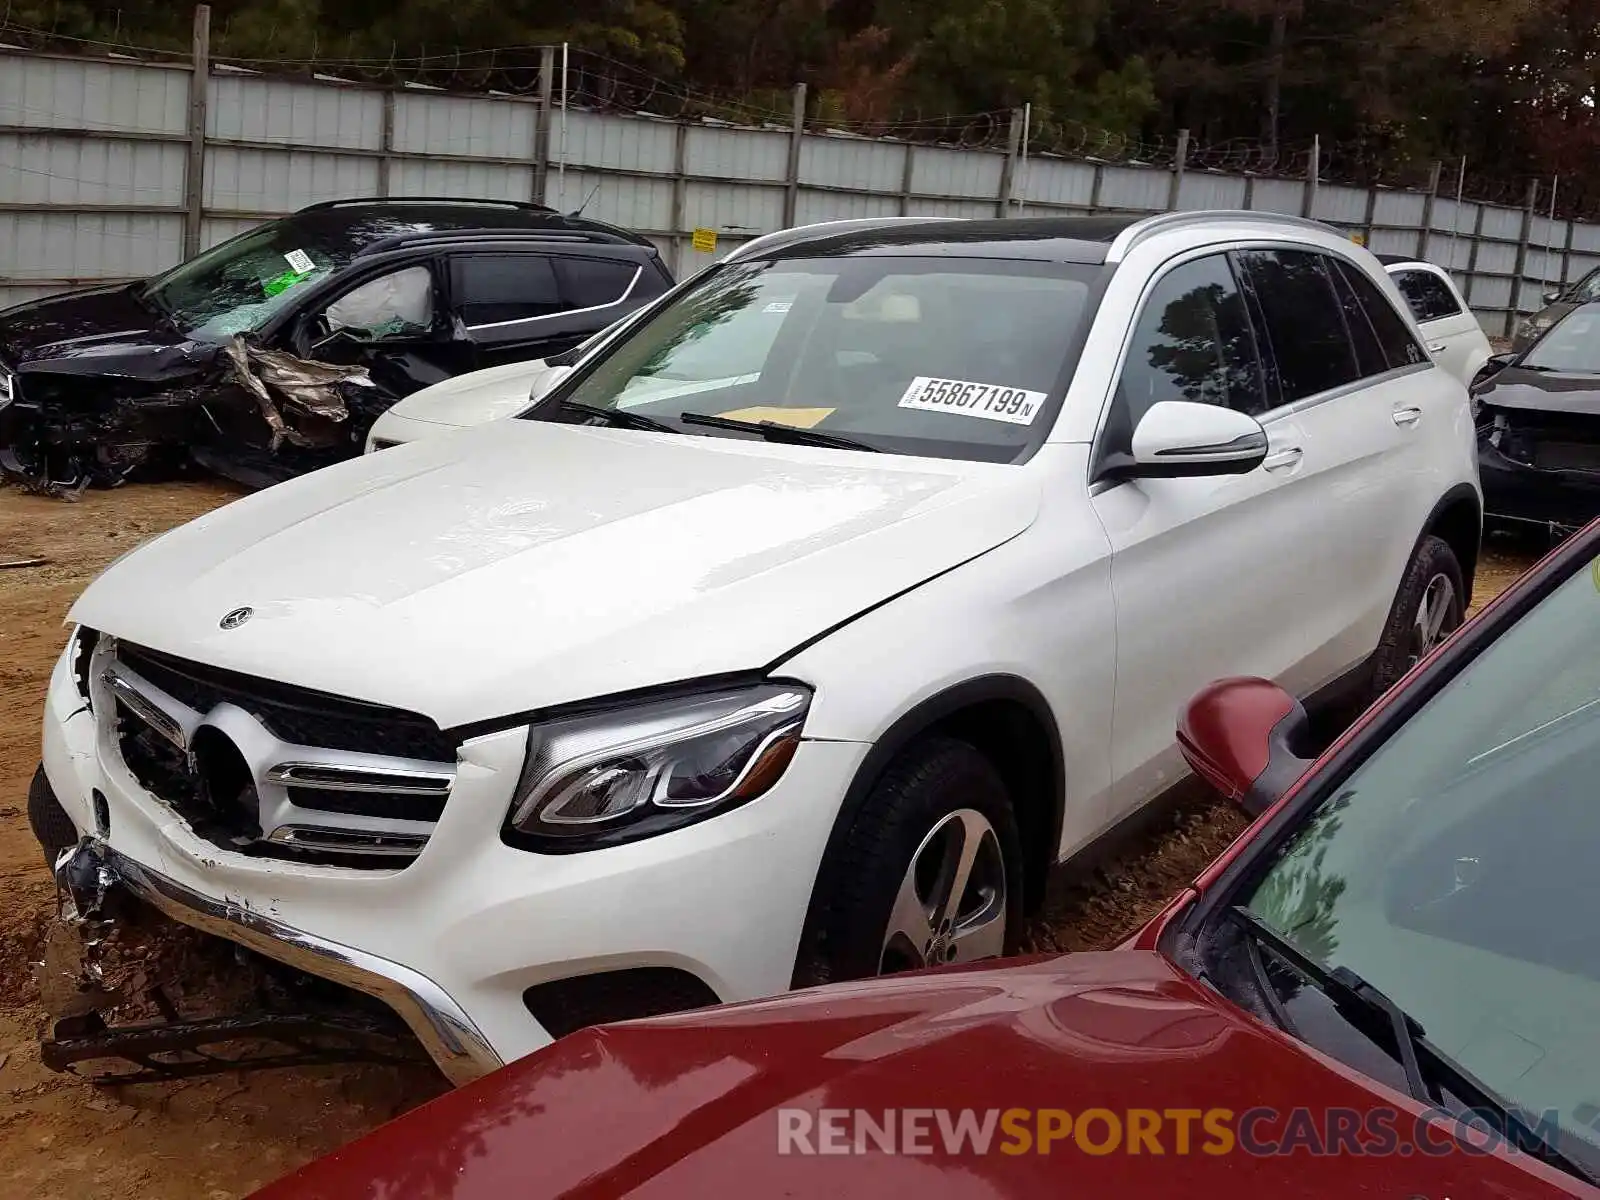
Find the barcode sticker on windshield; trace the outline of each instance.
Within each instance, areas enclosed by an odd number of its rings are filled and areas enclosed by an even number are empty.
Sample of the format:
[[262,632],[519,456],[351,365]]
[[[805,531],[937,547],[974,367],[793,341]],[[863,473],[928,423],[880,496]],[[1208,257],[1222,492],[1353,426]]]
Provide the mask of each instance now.
[[289,265],[297,274],[302,275],[312,272],[315,268],[315,262],[302,249],[296,249],[285,253],[284,258]]
[[1031,424],[1041,410],[1047,393],[973,382],[926,377],[916,377],[898,402],[898,407],[959,414],[1017,424]]

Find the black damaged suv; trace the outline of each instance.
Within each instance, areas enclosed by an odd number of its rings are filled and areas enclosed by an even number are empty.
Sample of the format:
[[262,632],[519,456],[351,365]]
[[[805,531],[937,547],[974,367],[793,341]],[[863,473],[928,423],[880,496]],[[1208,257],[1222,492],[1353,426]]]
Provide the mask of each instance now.
[[0,312],[0,472],[56,494],[193,461],[257,488],[359,452],[370,423],[397,399],[459,373],[561,353],[673,286],[672,276],[647,238],[605,223],[526,203],[421,198],[326,202],[254,228],[152,279],[31,302]]

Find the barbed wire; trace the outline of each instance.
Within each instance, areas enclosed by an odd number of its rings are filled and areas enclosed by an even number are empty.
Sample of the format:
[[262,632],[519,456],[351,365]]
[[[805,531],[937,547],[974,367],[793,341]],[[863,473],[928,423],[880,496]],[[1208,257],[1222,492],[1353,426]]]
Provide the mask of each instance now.
[[[792,96],[780,88],[739,95],[720,92],[664,76],[589,47],[536,44],[399,53],[396,46],[385,56],[352,54],[353,34],[343,54],[318,52],[285,57],[227,55],[225,29],[212,62],[215,68],[266,75],[305,75],[375,86],[410,87],[527,98],[542,92],[541,65],[548,51],[556,66],[550,93],[579,111],[623,112],[677,121],[710,122],[765,129],[789,129],[794,119]],[[1054,157],[1123,166],[1171,169],[1181,164],[1185,170],[1305,181],[1313,173],[1324,184],[1425,190],[1432,184],[1434,162],[1394,151],[1377,142],[1278,141],[1236,136],[1208,142],[1171,136],[1144,136],[1102,128],[1067,117],[1036,113],[1030,122],[1025,151],[1031,157]],[[1009,108],[958,114],[924,111],[904,104],[878,119],[850,119],[838,96],[815,96],[803,124],[812,133],[895,140],[972,149],[1002,150],[1008,145],[1015,115]],[[36,50],[188,62],[188,48],[77,36],[16,24],[0,11],[0,42]],[[1441,197],[1520,208],[1528,202],[1528,180],[1469,169],[1464,182],[1445,165],[1437,188]],[[1589,217],[1600,213],[1600,188],[1573,180],[1557,191],[1556,212],[1559,217]]]

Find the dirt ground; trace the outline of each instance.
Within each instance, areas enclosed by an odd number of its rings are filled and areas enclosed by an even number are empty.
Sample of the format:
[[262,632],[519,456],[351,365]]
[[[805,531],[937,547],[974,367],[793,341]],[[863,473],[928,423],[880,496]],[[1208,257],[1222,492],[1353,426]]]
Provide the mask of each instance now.
[[[427,1068],[332,1067],[237,1074],[176,1084],[103,1087],[48,1071],[40,1063],[36,1041],[45,1026],[30,968],[55,896],[25,815],[25,790],[38,758],[38,715],[48,673],[65,640],[64,613],[81,589],[114,558],[138,543],[233,498],[236,493],[212,483],[183,483],[87,493],[73,504],[0,489],[0,561],[42,556],[45,565],[0,569],[0,1197],[232,1200],[436,1094],[442,1085]],[[1244,824],[1230,808],[1203,801],[1178,813],[1098,872],[1055,895],[1027,939],[1032,948],[1069,950],[1112,945],[1137,927],[1235,836]],[[1480,573],[1476,603],[1498,592],[1532,560],[1528,551],[1492,547]]]

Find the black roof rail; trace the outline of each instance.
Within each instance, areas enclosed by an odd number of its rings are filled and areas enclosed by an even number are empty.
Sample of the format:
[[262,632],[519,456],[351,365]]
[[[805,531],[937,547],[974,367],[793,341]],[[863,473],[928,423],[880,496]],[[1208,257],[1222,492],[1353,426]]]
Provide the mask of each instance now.
[[554,213],[558,211],[546,205],[524,201],[466,197],[426,196],[375,196],[371,197],[354,197],[314,203],[295,211],[300,213],[330,210],[343,207],[381,203],[392,203],[454,205],[466,205],[482,207],[496,207],[543,213]]
[[413,231],[386,236],[363,247],[355,257],[364,257],[402,248],[423,245],[444,245],[490,241],[507,242],[604,245],[643,248],[631,238],[601,230],[565,229],[526,229],[478,228],[437,231]]

